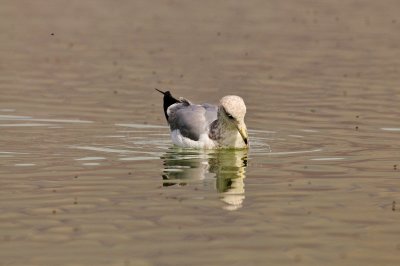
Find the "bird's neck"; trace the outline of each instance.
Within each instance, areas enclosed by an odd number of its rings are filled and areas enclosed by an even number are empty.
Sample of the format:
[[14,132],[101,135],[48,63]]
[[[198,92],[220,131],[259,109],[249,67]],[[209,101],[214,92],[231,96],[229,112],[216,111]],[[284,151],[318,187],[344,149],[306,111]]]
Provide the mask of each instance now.
[[210,130],[209,137],[216,142],[217,142],[219,146],[224,147],[239,147],[244,146],[241,144],[244,144],[238,131],[234,124],[226,119],[226,118],[218,113],[218,119],[212,122],[210,126]]

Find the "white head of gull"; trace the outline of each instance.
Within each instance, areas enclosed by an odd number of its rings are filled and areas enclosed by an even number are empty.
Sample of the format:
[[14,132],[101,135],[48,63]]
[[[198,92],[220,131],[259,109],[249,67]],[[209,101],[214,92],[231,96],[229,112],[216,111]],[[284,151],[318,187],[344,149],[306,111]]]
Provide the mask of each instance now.
[[189,100],[182,98],[177,99],[173,97],[169,91],[164,92],[157,89],[156,90],[164,94],[164,111],[166,119],[170,127],[172,141],[175,145],[186,148],[208,149],[229,148],[248,148],[248,134],[244,119],[246,112],[246,107],[242,98],[234,95],[224,96],[220,101],[218,106],[207,104],[192,104]]

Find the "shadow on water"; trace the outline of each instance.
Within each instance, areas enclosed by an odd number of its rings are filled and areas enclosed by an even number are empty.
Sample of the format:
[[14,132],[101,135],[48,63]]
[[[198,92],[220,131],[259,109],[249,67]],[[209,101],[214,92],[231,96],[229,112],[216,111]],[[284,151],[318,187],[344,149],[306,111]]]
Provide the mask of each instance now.
[[241,208],[245,197],[244,181],[247,164],[248,150],[218,150],[208,151],[184,149],[172,147],[161,157],[164,167],[162,175],[163,183],[164,187],[179,185],[184,186],[190,183],[196,183],[201,182],[205,188],[216,189],[220,195],[220,199],[227,204],[224,209],[231,210],[235,210]]

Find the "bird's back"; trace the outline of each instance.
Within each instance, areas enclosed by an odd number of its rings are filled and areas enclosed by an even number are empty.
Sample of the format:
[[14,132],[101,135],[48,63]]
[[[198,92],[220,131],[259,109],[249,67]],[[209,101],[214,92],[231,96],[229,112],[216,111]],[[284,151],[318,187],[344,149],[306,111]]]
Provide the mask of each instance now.
[[167,111],[169,124],[172,131],[179,130],[181,135],[192,140],[197,141],[199,140],[202,134],[208,134],[209,127],[211,123],[217,119],[217,107],[213,105],[207,104],[200,105],[192,104],[187,101],[182,101],[184,102],[174,104],[169,107]]

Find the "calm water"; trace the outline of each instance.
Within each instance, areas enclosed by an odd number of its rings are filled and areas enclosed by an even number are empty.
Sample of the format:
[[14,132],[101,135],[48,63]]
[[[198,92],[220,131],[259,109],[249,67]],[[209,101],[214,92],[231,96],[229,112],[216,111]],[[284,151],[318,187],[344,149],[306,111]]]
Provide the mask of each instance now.
[[[397,1],[308,1],[195,2],[163,1],[149,3],[145,1],[17,1],[0,4],[0,238],[0,265],[294,265],[400,265],[400,45],[400,6]],[[249,128],[251,150],[247,151],[201,151],[172,148],[161,105],[161,95],[152,88],[171,88],[174,95],[187,97],[193,101],[217,103],[219,98],[227,94],[241,94],[248,107],[246,122]]]

